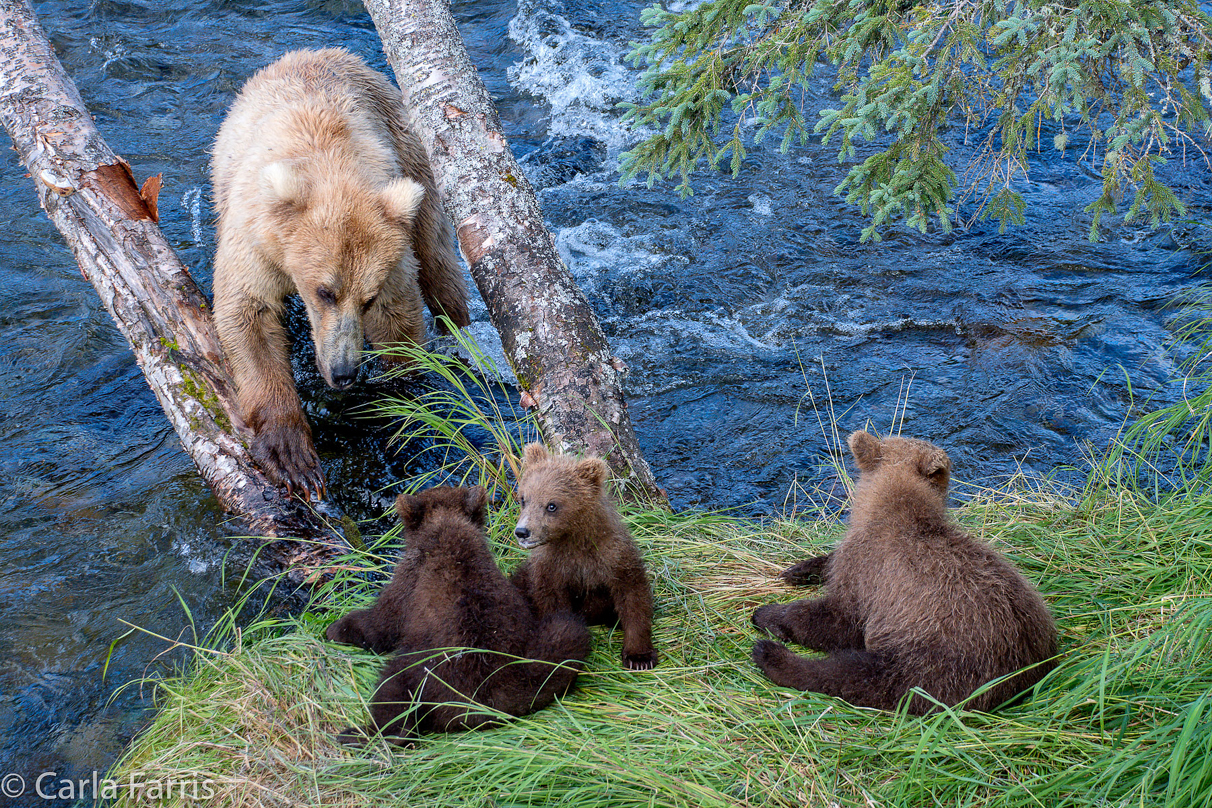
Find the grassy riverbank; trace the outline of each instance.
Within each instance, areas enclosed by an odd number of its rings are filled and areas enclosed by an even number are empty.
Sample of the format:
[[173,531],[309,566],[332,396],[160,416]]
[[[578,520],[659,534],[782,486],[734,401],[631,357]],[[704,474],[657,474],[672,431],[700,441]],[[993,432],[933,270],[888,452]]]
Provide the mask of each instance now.
[[[381,743],[356,751],[334,744],[333,732],[365,721],[365,705],[382,659],[323,641],[323,628],[335,617],[372,599],[380,582],[348,584],[366,567],[391,568],[390,551],[365,553],[298,618],[260,621],[240,632],[222,628],[196,655],[182,678],[159,685],[160,713],[111,774],[122,781],[197,781],[214,793],[207,805],[328,806],[656,806],[951,805],[980,806],[1209,805],[1212,796],[1212,499],[1173,498],[1159,505],[1106,482],[1070,496],[1014,489],[978,495],[955,513],[962,523],[1009,554],[1040,587],[1058,617],[1064,661],[1031,700],[993,715],[955,712],[918,720],[854,708],[838,700],[781,689],[764,680],[748,659],[757,634],[748,621],[754,606],[811,594],[783,586],[775,576],[786,565],[837,541],[843,528],[834,518],[757,524],[716,515],[631,512],[626,517],[653,573],[657,604],[655,632],[662,663],[652,672],[628,672],[618,666],[619,634],[596,628],[593,654],[575,692],[550,708],[494,731],[428,737],[409,750],[395,750]],[[493,547],[506,570],[522,557],[508,538],[514,513],[504,506],[492,522]]]

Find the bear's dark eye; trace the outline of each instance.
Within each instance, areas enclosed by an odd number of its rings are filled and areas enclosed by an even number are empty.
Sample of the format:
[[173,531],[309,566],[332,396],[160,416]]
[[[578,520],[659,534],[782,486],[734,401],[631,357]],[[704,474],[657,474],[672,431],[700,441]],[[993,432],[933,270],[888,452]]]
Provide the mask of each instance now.
[[377,299],[377,295],[364,302],[362,306],[362,312],[365,313],[373,306]]
[[555,512],[558,508],[557,504],[553,502],[549,502],[546,507],[546,511],[550,513]]
[[517,501],[520,507],[524,507],[525,505],[525,498],[520,495],[517,497]]
[[327,287],[322,286],[317,288],[316,295],[324,302],[330,305],[334,305],[338,302],[336,296],[332,290]]

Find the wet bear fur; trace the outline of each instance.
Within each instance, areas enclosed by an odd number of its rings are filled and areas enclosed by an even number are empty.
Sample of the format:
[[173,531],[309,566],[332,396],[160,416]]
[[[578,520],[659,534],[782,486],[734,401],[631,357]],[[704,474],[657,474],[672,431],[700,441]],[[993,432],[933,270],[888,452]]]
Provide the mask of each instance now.
[[572,688],[591,646],[585,620],[565,611],[538,618],[519,591],[500,573],[484,536],[486,492],[483,488],[438,487],[396,500],[406,546],[389,584],[370,608],[350,613],[328,627],[329,640],[357,645],[382,653],[395,650],[396,656],[385,664],[370,706],[371,724],[364,731],[346,730],[341,739],[355,744],[378,732],[401,743],[421,733],[487,728],[540,709]]
[[534,442],[524,447],[523,466],[517,488],[520,512],[515,534],[522,547],[530,551],[529,557],[510,577],[542,616],[568,609],[583,616],[591,625],[621,625],[623,633],[622,663],[631,670],[653,669],[659,660],[651,638],[653,596],[643,561],[606,490],[609,469],[603,460],[593,457],[580,460],[570,456],[549,454],[543,446]]
[[[879,439],[861,430],[851,435],[848,443],[861,473],[853,495],[849,530],[833,553],[796,564],[783,574],[784,579],[797,584],[825,583],[825,597],[760,607],[753,615],[755,625],[780,639],[828,654],[823,658],[800,657],[778,642],[762,639],[753,649],[753,661],[776,684],[840,697],[856,705],[892,710],[912,688],[919,688],[944,705],[957,705],[986,683],[1021,670],[968,702],[968,709],[993,710],[1035,684],[1054,666],[1056,631],[1052,615],[1036,589],[1003,556],[951,523],[945,514],[951,464],[944,450],[924,441],[900,438]],[[920,715],[937,708],[935,702],[914,693],[907,711]]]
[[423,145],[408,127],[400,92],[359,58],[341,49],[291,51],[250,78],[235,100],[217,136],[213,152],[212,176],[218,220],[214,278],[214,313],[217,332],[234,377],[243,421],[253,432],[252,455],[275,483],[314,494],[324,491],[323,476],[291,372],[288,338],[281,322],[286,296],[296,292],[306,306],[319,371],[328,385],[341,390],[355,382],[365,339],[376,347],[424,340],[423,299],[434,315],[445,314],[459,327],[469,324],[464,277],[453,252],[452,229],[444,213]]

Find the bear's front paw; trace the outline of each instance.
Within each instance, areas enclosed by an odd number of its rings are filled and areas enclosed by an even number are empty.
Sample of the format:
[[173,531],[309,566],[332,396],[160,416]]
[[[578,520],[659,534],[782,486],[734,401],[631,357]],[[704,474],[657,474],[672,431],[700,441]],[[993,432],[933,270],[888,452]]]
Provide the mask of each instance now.
[[824,571],[831,556],[826,555],[804,560],[783,571],[779,576],[787,583],[794,586],[812,586],[824,583]]
[[326,495],[325,481],[318,458],[304,422],[301,429],[298,425],[284,424],[267,424],[257,431],[250,448],[254,459],[275,484],[285,486],[292,495],[297,489],[309,498],[320,499]]
[[752,659],[755,665],[772,681],[776,684],[789,687],[797,687],[791,680],[791,669],[798,657],[782,644],[771,640],[761,640],[755,644],[752,653]]
[[365,640],[360,629],[352,615],[347,615],[328,625],[325,633],[328,640],[332,642],[352,645],[365,646]]
[[356,747],[364,747],[370,739],[364,730],[351,725],[339,733],[336,737],[337,742],[341,744]]
[[625,667],[631,670],[649,670],[655,668],[658,662],[658,654],[653,648],[649,650],[637,653],[631,653],[624,651],[622,655],[622,661]]
[[784,611],[785,607],[779,604],[768,604],[755,610],[752,616],[752,622],[758,628],[785,642],[794,641],[779,621]]
[[[360,728],[351,726],[336,735],[337,742],[343,745],[362,748],[368,745],[376,735],[375,727]],[[385,733],[382,737],[394,745],[401,748],[412,748],[415,744],[415,739],[407,737],[400,737]]]

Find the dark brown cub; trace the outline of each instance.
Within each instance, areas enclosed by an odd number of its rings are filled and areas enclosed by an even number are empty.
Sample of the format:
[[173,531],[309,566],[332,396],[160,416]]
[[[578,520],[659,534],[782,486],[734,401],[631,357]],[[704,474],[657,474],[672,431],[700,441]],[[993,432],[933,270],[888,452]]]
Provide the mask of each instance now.
[[583,619],[565,611],[539,619],[518,590],[499,572],[483,531],[487,494],[483,488],[438,487],[396,500],[406,546],[390,583],[371,608],[352,613],[329,625],[328,639],[356,644],[383,653],[394,649],[398,655],[385,665],[370,707],[372,724],[363,731],[349,730],[341,737],[355,742],[377,732],[401,741],[418,734],[488,727],[542,708],[572,687],[589,649],[589,634]]

